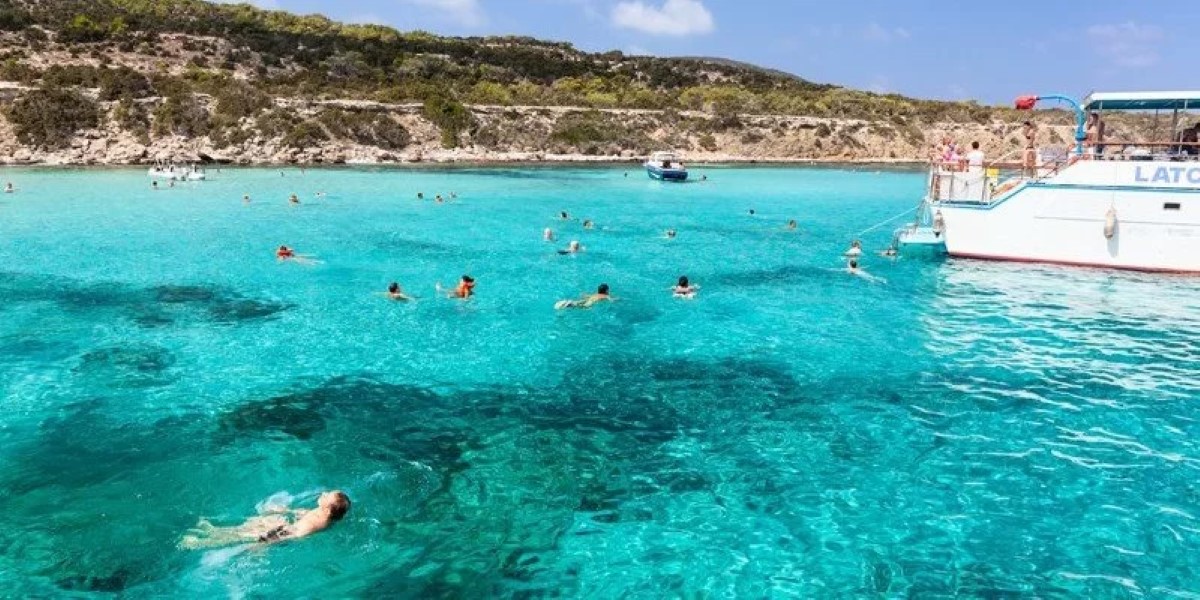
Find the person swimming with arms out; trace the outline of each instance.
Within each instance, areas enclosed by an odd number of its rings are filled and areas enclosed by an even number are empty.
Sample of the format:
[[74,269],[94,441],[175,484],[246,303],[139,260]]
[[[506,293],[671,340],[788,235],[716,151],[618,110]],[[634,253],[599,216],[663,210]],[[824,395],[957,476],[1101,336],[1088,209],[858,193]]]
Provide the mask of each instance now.
[[276,251],[275,255],[278,261],[291,261],[300,264],[310,265],[314,264],[318,264],[321,262],[310,255],[302,255],[295,253],[293,249],[285,245],[281,245]]
[[201,549],[243,544],[268,545],[302,538],[324,530],[344,518],[352,504],[347,494],[339,490],[332,490],[321,494],[317,499],[317,508],[310,510],[296,509],[292,510],[282,507],[269,507],[265,510],[268,514],[253,517],[237,527],[216,527],[202,518],[196,527],[189,530],[180,540],[179,547],[183,549]]
[[692,285],[687,276],[680,276],[676,284],[672,289],[673,296],[676,298],[689,299],[693,299],[701,287],[698,285]]
[[396,301],[408,301],[412,299],[411,297],[404,293],[398,282],[392,282],[388,287],[386,294],[389,299]]
[[573,255],[583,251],[585,248],[576,240],[569,241],[568,248],[564,249],[558,250],[559,255]]
[[435,284],[435,288],[439,294],[446,294],[446,298],[453,299],[467,300],[474,296],[475,279],[468,275],[463,275],[453,291],[452,289],[448,294],[440,283]]
[[560,310],[570,308],[588,309],[600,302],[611,301],[616,300],[611,296],[608,284],[601,283],[594,294],[583,294],[580,300],[561,300],[555,303],[555,309]]
[[852,275],[866,279],[869,281],[879,283],[886,283],[886,280],[883,279],[870,274],[860,267],[859,261],[858,257],[853,257],[848,260],[847,265],[846,272]]

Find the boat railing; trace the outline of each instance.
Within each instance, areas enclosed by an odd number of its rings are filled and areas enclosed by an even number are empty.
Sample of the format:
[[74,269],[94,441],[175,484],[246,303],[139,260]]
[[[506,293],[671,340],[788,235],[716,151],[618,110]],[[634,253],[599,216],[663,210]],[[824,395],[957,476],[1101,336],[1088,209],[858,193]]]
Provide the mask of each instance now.
[[972,202],[985,204],[1014,190],[1023,184],[1053,177],[1080,158],[1064,148],[1049,147],[1036,150],[1031,161],[1025,161],[1025,149],[1020,149],[1009,153],[996,160],[986,161],[980,166],[972,166],[964,159],[956,161],[935,161],[931,166],[928,181],[928,198],[932,201]]
[[1086,160],[1121,160],[1144,161],[1177,161],[1200,162],[1200,142],[1171,141],[1167,142],[1147,142],[1124,140],[1105,140],[1093,145],[1085,146],[1085,151],[1082,158]]

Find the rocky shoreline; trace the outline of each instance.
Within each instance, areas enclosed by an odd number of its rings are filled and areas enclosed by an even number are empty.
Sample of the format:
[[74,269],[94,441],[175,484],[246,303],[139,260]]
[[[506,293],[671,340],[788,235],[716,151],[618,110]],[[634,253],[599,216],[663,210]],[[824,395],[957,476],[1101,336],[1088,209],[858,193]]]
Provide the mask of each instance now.
[[[651,150],[676,149],[691,163],[768,163],[791,164],[846,163],[891,164],[919,163],[927,160],[930,144],[948,135],[964,144],[979,140],[988,156],[998,157],[1014,151],[1020,144],[1019,124],[1005,122],[933,124],[921,127],[885,122],[776,115],[738,115],[732,119],[702,112],[519,106],[468,106],[474,125],[457,140],[459,148],[445,148],[441,130],[422,115],[420,104],[390,104],[358,101],[275,99],[276,110],[285,111],[302,123],[318,123],[325,112],[343,116],[362,113],[383,115],[407,132],[410,141],[400,150],[362,144],[332,136],[314,143],[299,145],[289,141],[286,130],[270,137],[260,133],[251,120],[240,124],[243,139],[237,143],[218,143],[213,136],[139,135],[121,128],[115,119],[116,103],[100,103],[105,117],[100,127],[80,131],[59,150],[32,148],[18,143],[11,123],[0,117],[0,164],[65,166],[153,164],[157,161],[208,162],[243,165],[343,165],[573,163],[639,163]],[[1064,143],[1071,138],[1071,127],[1058,125],[1042,128],[1048,143]],[[211,99],[200,98],[201,105],[212,111]],[[162,99],[152,98],[142,102],[151,108]]]

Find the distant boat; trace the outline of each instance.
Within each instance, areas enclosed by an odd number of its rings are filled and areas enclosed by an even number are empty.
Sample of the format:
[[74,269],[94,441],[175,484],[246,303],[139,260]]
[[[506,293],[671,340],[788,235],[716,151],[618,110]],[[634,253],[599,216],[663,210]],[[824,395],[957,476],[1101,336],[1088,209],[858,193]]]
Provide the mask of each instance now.
[[182,181],[200,181],[206,179],[206,174],[204,170],[194,165],[189,167],[168,163],[164,164],[160,162],[156,164],[148,170],[148,176],[158,179],[162,179]]
[[674,152],[654,152],[646,162],[645,167],[648,175],[651,179],[663,181],[672,181],[681,182],[686,180],[688,175],[686,168]]

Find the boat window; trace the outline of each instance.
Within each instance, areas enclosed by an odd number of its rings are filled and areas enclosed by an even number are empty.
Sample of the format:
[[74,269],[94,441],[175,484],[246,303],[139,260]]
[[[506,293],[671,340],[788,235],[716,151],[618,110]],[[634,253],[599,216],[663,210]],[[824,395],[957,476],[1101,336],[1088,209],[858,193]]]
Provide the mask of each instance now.
[[1168,202],[1163,205],[1164,210],[1180,210],[1181,206],[1181,203],[1175,202]]

